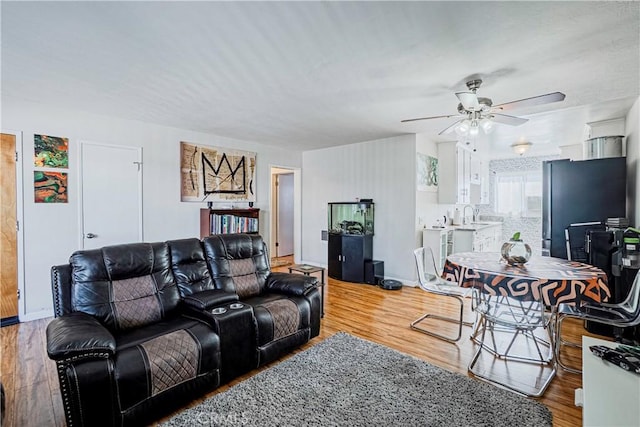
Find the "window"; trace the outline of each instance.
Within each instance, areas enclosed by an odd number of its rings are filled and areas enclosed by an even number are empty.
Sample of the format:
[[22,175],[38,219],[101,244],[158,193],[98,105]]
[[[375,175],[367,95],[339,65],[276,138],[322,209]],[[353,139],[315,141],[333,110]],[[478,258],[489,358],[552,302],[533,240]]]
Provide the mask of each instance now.
[[526,171],[524,172],[500,172],[496,174],[495,197],[495,211],[499,214],[520,217],[541,217],[542,189],[542,173],[539,171]]

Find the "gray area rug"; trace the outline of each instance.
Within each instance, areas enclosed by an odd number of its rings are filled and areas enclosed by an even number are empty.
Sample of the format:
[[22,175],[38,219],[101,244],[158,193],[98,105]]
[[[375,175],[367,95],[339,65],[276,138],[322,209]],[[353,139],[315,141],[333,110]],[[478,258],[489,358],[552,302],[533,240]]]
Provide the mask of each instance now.
[[450,372],[394,350],[341,332],[310,348],[246,380],[190,409],[184,411],[162,425],[169,426],[188,426],[209,425],[232,426],[240,425],[255,426],[508,426],[552,426],[552,416],[549,410],[540,403],[459,374]]

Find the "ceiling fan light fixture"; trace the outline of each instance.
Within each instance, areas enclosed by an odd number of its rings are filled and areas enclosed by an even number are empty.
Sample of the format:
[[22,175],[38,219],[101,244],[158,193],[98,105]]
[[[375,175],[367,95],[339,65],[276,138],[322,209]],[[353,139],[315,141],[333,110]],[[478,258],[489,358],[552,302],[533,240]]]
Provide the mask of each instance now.
[[514,153],[519,155],[521,156],[529,150],[532,145],[532,143],[528,141],[519,141],[512,144],[511,143],[511,147]]
[[475,120],[473,120],[470,127],[469,131],[469,135],[474,137],[478,135],[479,131],[478,122]]
[[480,126],[485,134],[490,134],[494,129],[494,122],[488,118],[483,118],[480,122]]
[[468,135],[470,131],[471,124],[470,120],[466,119],[465,119],[458,124],[455,129],[456,134],[457,134],[462,137]]

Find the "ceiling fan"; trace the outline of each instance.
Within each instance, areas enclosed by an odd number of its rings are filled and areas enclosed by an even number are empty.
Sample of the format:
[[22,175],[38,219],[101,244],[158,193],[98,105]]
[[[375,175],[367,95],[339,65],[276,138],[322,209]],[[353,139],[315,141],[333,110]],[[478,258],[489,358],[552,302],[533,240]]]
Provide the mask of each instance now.
[[458,114],[444,115],[401,120],[402,123],[415,121],[462,116],[463,117],[441,131],[438,135],[447,134],[454,130],[461,136],[476,136],[481,128],[485,133],[489,133],[493,128],[494,122],[513,126],[521,125],[529,120],[500,113],[516,108],[527,107],[565,100],[565,93],[555,92],[496,105],[493,105],[491,98],[478,97],[476,92],[482,83],[482,79],[473,79],[466,82],[469,92],[459,92],[455,93],[460,102],[457,108]]

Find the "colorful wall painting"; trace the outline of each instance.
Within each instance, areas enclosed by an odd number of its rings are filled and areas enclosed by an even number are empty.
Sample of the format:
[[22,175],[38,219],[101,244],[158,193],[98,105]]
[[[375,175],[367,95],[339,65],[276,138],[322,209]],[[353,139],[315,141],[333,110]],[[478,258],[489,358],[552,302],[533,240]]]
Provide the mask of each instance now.
[[34,167],[60,168],[68,168],[68,138],[57,137],[34,134]]
[[197,201],[225,202],[232,201],[255,202],[256,153],[219,147],[194,145],[190,143],[181,142],[181,201]]
[[438,159],[434,157],[421,153],[417,153],[417,191],[422,191],[437,192],[438,184]]
[[55,172],[34,170],[34,195],[35,203],[68,203],[67,182],[67,172]]

